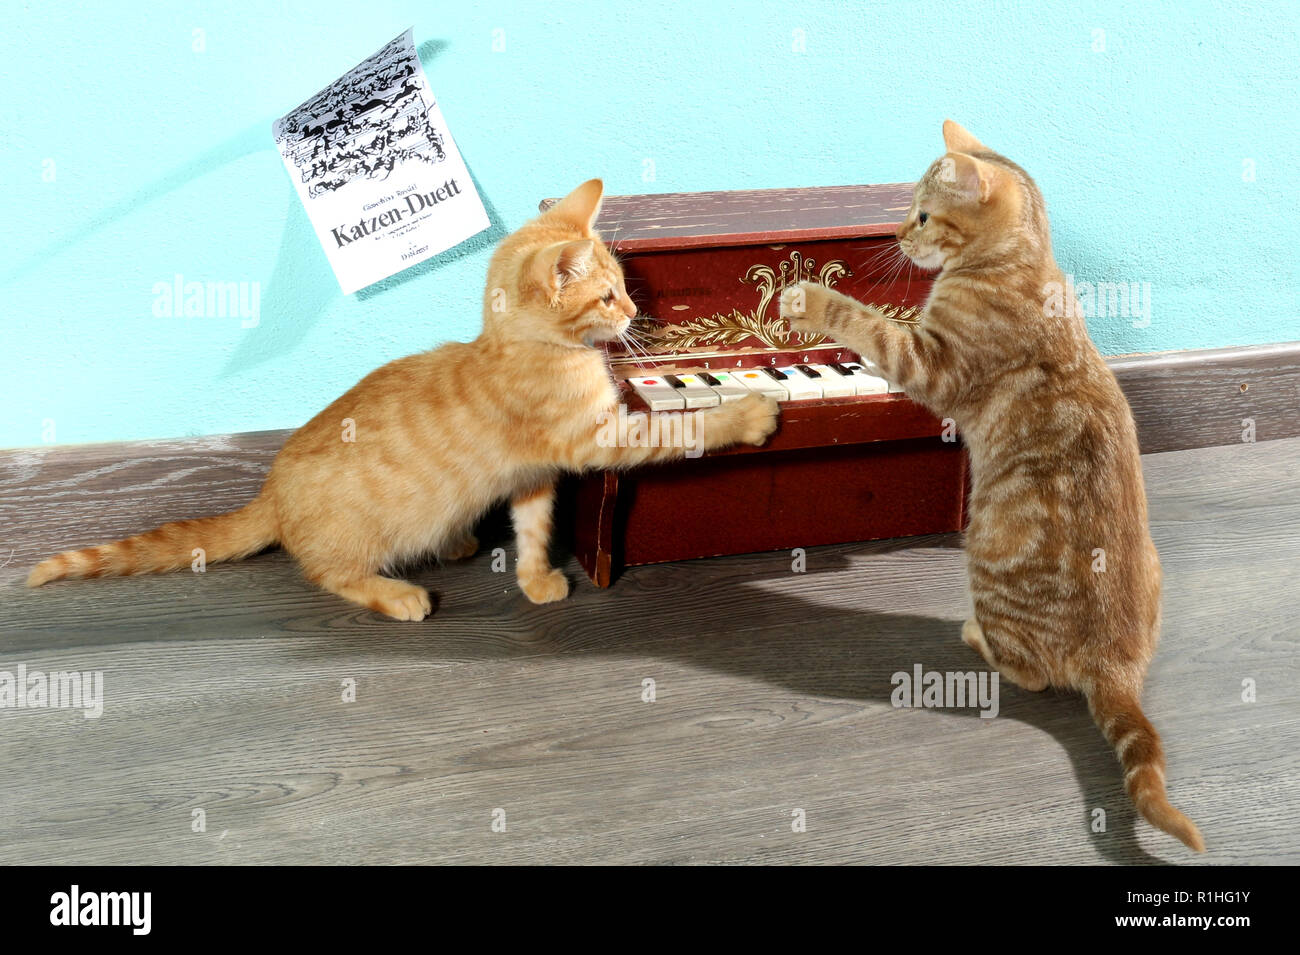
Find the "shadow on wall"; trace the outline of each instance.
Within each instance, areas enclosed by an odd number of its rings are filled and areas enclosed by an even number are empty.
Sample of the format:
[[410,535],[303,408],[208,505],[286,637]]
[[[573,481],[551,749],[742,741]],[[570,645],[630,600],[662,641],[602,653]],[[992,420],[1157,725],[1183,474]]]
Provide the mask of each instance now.
[[261,313],[259,323],[242,337],[218,377],[224,379],[292,351],[306,336],[332,301],[341,296],[340,287],[320,246],[302,203],[290,185],[288,192],[288,206],[277,256],[260,303]]
[[192,181],[253,153],[274,147],[269,136],[270,122],[253,125],[165,175],[94,216],[71,233],[37,250],[4,278],[5,285],[24,276],[46,261],[63,253],[111,224]]

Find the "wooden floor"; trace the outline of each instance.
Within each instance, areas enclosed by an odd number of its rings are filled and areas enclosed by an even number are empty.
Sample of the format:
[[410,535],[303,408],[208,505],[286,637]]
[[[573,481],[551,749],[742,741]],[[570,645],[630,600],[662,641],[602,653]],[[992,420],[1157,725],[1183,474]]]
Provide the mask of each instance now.
[[[0,855],[7,863],[798,863],[1300,863],[1300,439],[1146,456],[1154,529],[1166,571],[1164,640],[1147,680],[1146,710],[1165,737],[1171,799],[1203,828],[1210,850],[1203,860],[1134,817],[1114,758],[1077,698],[1002,688],[1000,716],[980,720],[972,710],[893,709],[890,677],[895,671],[983,669],[957,636],[966,606],[959,542],[950,537],[811,549],[805,574],[791,573],[789,554],[773,553],[635,569],[601,593],[568,564],[575,595],[559,605],[532,607],[486,552],[461,565],[418,571],[442,604],[423,624],[391,622],[313,590],[278,551],[198,575],[61,583],[30,593],[19,582],[32,561],[53,551],[232,506],[250,495],[267,463],[214,446],[227,478],[196,489],[188,464],[162,455],[148,470],[47,468],[40,450],[12,458],[0,474],[0,669],[104,671],[105,713],[94,721],[73,710],[0,709]],[[1242,702],[1242,681],[1256,681],[1258,701]],[[1106,832],[1092,832],[1093,809],[1106,810]],[[341,702],[345,680],[356,680],[356,702]],[[642,702],[644,680],[655,682],[656,701]],[[793,811],[802,809],[807,831],[792,831]],[[505,832],[493,832],[494,810],[504,810]],[[191,831],[201,808],[207,831]]]

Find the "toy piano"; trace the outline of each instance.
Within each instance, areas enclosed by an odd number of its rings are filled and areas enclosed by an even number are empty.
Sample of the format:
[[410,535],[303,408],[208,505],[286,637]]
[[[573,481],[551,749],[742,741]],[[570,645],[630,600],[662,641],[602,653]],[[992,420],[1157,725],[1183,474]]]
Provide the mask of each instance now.
[[902,259],[893,234],[911,204],[910,183],[797,189],[606,197],[595,228],[622,261],[629,293],[638,307],[636,353],[611,343],[608,357],[629,411],[685,410],[728,401],[754,390],[773,395],[782,403],[780,426],[766,445],[706,453],[701,457],[624,472],[592,472],[577,478],[566,504],[576,554],[595,585],[608,587],[622,567],[711,556],[956,531],[964,525],[967,463],[959,445],[938,420],[882,378],[880,371],[834,340],[794,335],[778,314],[779,293],[795,281],[816,280],[879,308],[898,322],[916,321],[931,280]]

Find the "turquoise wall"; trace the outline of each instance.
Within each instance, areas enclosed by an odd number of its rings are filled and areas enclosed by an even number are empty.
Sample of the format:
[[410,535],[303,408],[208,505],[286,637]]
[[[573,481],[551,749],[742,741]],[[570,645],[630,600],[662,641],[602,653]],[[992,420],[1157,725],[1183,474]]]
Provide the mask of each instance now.
[[[1300,5],[1293,3],[1105,3],[1084,12],[1056,3],[672,3],[597,5],[569,2],[474,4],[307,2],[6,4],[0,12],[0,60],[4,65],[3,217],[6,246],[0,278],[0,447],[191,435],[298,426],[369,370],[394,357],[476,334],[482,278],[492,241],[534,213],[537,201],[599,174],[613,193],[803,186],[913,179],[941,152],[939,125],[949,115],[1035,174],[1051,207],[1059,259],[1079,280],[1150,282],[1152,315],[1146,328],[1117,316],[1093,319],[1093,335],[1107,354],[1300,339],[1300,225],[1295,130],[1300,101]],[[357,295],[342,297],[271,141],[271,122],[411,24],[434,90],[495,223],[493,232]],[[245,329],[238,318],[155,317],[153,286],[180,273],[186,280],[260,283],[259,325]]]

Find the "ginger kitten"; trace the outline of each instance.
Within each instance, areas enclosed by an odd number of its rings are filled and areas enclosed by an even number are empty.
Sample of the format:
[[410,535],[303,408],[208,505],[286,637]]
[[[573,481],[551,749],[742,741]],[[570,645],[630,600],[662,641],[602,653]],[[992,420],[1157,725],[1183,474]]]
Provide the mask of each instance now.
[[1205,846],[1196,825],[1167,802],[1164,755],[1159,736],[1139,706],[1143,680],[1159,634],[1161,569],[1148,529],[1147,508],[1133,416],[1116,380],[1088,336],[1081,312],[1044,304],[1064,289],[1064,277],[1054,261],[1044,200],[1034,182],[1020,167],[988,149],[962,127],[948,120],[942,130],[948,154],[935,162],[917,184],[909,214],[896,232],[901,249],[918,267],[939,270],[918,326],[895,324],[875,310],[813,282],[787,288],[780,309],[795,331],[826,333],[874,362],[911,397],[939,416],[953,418],[969,452],[972,480],[966,550],[975,615],[964,625],[961,638],[1007,679],[1030,691],[1052,686],[1080,691],[1125,771],[1126,790],[1145,819],[1200,852]]
[[[548,211],[503,240],[490,261],[483,307],[483,330],[478,339],[399,359],[377,369],[292,435],[278,454],[260,494],[241,510],[218,516],[175,522],[119,542],[59,554],[35,566],[27,581],[32,588],[60,578],[134,574],[178,569],[190,565],[194,548],[203,548],[207,562],[239,559],[278,543],[294,556],[309,580],[348,600],[400,620],[421,620],[432,610],[427,590],[380,572],[425,553],[456,560],[475,553],[474,523],[493,504],[509,499],[517,538],[517,582],[535,604],[559,600],[569,593],[566,577],[551,566],[548,554],[555,480],[561,473],[591,468],[622,468],[684,457],[686,446],[607,447],[602,439],[603,414],[616,409],[618,396],[602,351],[592,346],[623,334],[635,313],[619,265],[593,230],[604,190],[600,180],[589,180]],[[706,450],[737,443],[761,444],[776,427],[777,403],[756,396],[696,412],[694,437]]]

